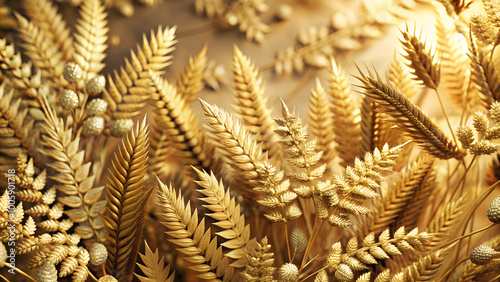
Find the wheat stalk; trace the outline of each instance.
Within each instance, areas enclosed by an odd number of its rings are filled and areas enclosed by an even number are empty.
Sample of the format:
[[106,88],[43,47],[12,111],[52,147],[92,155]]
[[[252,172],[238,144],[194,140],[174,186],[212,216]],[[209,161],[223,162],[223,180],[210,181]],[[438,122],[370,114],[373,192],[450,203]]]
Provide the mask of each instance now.
[[132,280],[132,274],[136,261],[144,220],[145,212],[152,189],[144,187],[147,166],[148,144],[148,126],[147,128],[145,117],[127,136],[122,142],[119,150],[115,155],[106,186],[106,206],[105,213],[101,217],[108,233],[105,241],[108,252],[107,268],[114,276],[128,281]]
[[430,154],[439,158],[444,159],[454,158],[459,159],[463,156],[464,152],[457,145],[450,141],[437,125],[421,110],[403,95],[399,90],[395,89],[386,83],[382,81],[378,74],[375,79],[369,70],[368,76],[358,68],[361,76],[357,77],[364,85],[360,87],[365,89],[364,94],[373,98],[385,108],[384,112],[390,115],[397,123],[397,125],[407,132],[418,144]]

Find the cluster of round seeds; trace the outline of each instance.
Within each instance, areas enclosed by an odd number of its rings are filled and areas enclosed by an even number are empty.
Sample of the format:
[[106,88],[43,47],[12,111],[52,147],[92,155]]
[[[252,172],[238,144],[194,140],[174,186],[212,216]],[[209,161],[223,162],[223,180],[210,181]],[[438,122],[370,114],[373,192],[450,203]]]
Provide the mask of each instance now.
[[500,223],[500,196],[497,196],[491,203],[487,211],[487,215],[489,220],[494,223]]
[[61,93],[59,99],[60,104],[64,110],[71,110],[75,108],[78,105],[79,101],[78,95],[72,90],[64,89]]
[[112,123],[110,128],[111,134],[112,136],[120,138],[127,134],[132,128],[134,123],[131,119],[118,119]]
[[56,282],[57,280],[58,274],[55,265],[48,261],[45,261],[38,269],[36,280],[36,281],[43,282]]
[[284,281],[288,282],[295,281],[297,280],[299,271],[296,265],[295,265],[291,263],[286,263],[280,267],[278,271],[279,281]]
[[86,89],[87,93],[91,96],[95,96],[101,94],[104,89],[106,84],[105,77],[101,75],[98,75],[94,77],[90,79],[89,79],[86,85]]
[[103,244],[99,243],[94,243],[91,248],[89,252],[90,256],[90,263],[93,265],[100,265],[106,261],[108,255],[106,247]]
[[498,257],[500,254],[500,252],[495,251],[493,248],[487,245],[480,245],[473,249],[470,254],[469,257],[471,261],[472,262],[477,265],[484,265],[488,263],[493,259]]
[[104,126],[105,122],[104,123],[104,118],[100,116],[94,116],[86,119],[83,123],[83,133],[87,135],[90,135],[95,136],[100,134],[104,130]]
[[87,105],[87,116],[91,117],[96,116],[102,116],[106,112],[108,104],[107,103],[105,100],[98,98],[91,100]]
[[81,67],[77,64],[73,62],[69,62],[64,66],[63,76],[65,80],[71,83],[76,82],[82,78],[82,71]]

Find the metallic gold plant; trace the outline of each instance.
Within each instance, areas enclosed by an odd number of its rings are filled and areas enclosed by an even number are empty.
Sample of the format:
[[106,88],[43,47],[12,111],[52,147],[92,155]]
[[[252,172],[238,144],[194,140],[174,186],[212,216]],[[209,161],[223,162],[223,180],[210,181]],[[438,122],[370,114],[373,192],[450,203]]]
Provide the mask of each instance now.
[[[147,35],[121,67],[108,74],[103,73],[108,37],[106,4],[98,0],[82,0],[79,6],[79,16],[72,33],[53,2],[26,0],[15,14],[18,43],[8,38],[0,38],[0,167],[2,171],[0,205],[0,276],[6,280],[55,281],[62,278],[77,281],[188,281],[195,277],[207,281],[466,281],[499,278],[500,237],[486,231],[500,223],[500,197],[496,197],[485,212],[479,206],[498,190],[499,180],[488,186],[482,169],[500,149],[500,102],[497,55],[500,2],[483,0],[486,14],[466,16],[472,4],[467,1],[432,1],[432,8],[438,17],[436,27],[437,41],[432,43],[406,28],[401,31],[402,54],[391,62],[385,81],[377,71],[357,66],[358,94],[352,91],[342,67],[334,58],[336,50],[374,39],[383,26],[397,19],[393,10],[384,10],[355,25],[310,30],[299,35],[300,45],[282,54],[271,64],[277,74],[299,72],[308,67],[328,67],[326,89],[318,77],[309,97],[308,122],[303,122],[299,114],[281,100],[281,117],[275,117],[268,106],[261,69],[235,45],[232,59],[233,95],[236,115],[199,98],[204,120],[199,119],[193,105],[209,81],[209,44],[192,57],[177,79],[164,78],[165,69],[172,63],[176,40],[176,27],[161,27]],[[245,32],[248,40],[262,41],[269,28],[258,16],[269,7],[264,1],[195,1],[196,12],[223,19]],[[433,93],[443,117],[430,117],[421,106],[427,92]],[[410,11],[418,3],[400,0],[383,2],[400,11]],[[492,222],[479,229],[473,221],[488,222]],[[115,149],[113,138],[122,139]],[[363,8],[376,7],[365,1]]]

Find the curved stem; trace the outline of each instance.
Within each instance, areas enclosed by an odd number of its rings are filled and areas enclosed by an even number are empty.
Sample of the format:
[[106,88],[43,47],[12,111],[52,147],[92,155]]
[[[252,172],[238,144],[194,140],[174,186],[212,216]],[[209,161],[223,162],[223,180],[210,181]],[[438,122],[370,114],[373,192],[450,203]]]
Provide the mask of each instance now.
[[462,263],[468,260],[470,258],[466,257],[468,258],[465,258],[458,262],[449,270],[445,273],[445,275],[438,281],[441,282],[446,281],[446,279],[453,271],[454,270]]
[[442,248],[448,245],[458,241],[460,240],[471,236],[484,231],[496,225],[496,223],[493,223],[489,225],[479,229],[467,234],[461,236],[443,244],[441,247]]
[[31,281],[36,282],[36,280],[26,273],[16,267],[14,267],[9,263],[5,263],[4,266],[5,266],[14,270],[15,270],[15,272],[20,274],[24,276]]
[[96,281],[98,281],[100,280],[96,278],[91,271],[87,268],[87,272],[92,279]]

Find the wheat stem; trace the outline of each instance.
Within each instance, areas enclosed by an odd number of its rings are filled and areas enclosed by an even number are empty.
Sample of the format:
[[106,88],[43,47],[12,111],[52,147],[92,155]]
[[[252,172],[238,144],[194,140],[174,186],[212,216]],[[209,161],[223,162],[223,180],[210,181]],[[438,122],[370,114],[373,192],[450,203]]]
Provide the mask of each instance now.
[[473,235],[484,231],[490,228],[491,228],[497,224],[495,223],[493,223],[489,225],[479,229],[467,234],[461,236],[443,244],[442,247],[444,247],[448,245],[463,239],[469,237]]
[[452,268],[447,271],[439,281],[440,282],[446,281],[446,279],[453,271],[455,269],[462,263],[470,259],[467,257],[463,259],[455,264]]
[[[29,275],[24,272],[20,269],[16,268],[18,267],[14,267],[9,263],[4,263],[4,267],[5,266],[12,269],[17,273],[19,273],[24,276],[28,279],[34,282],[38,282],[36,280]],[[2,276],[6,281],[10,281],[9,280]]]
[[285,237],[286,245],[288,256],[290,263],[293,263],[293,261],[290,250],[290,245],[289,241],[288,230],[286,222],[283,223],[285,227]]
[[[448,115],[441,98],[438,90],[436,88],[435,91],[437,95],[438,101],[439,99],[440,106],[446,121],[455,143],[456,144],[458,144],[457,140],[451,125],[449,120]],[[462,158],[463,160],[463,157]]]

